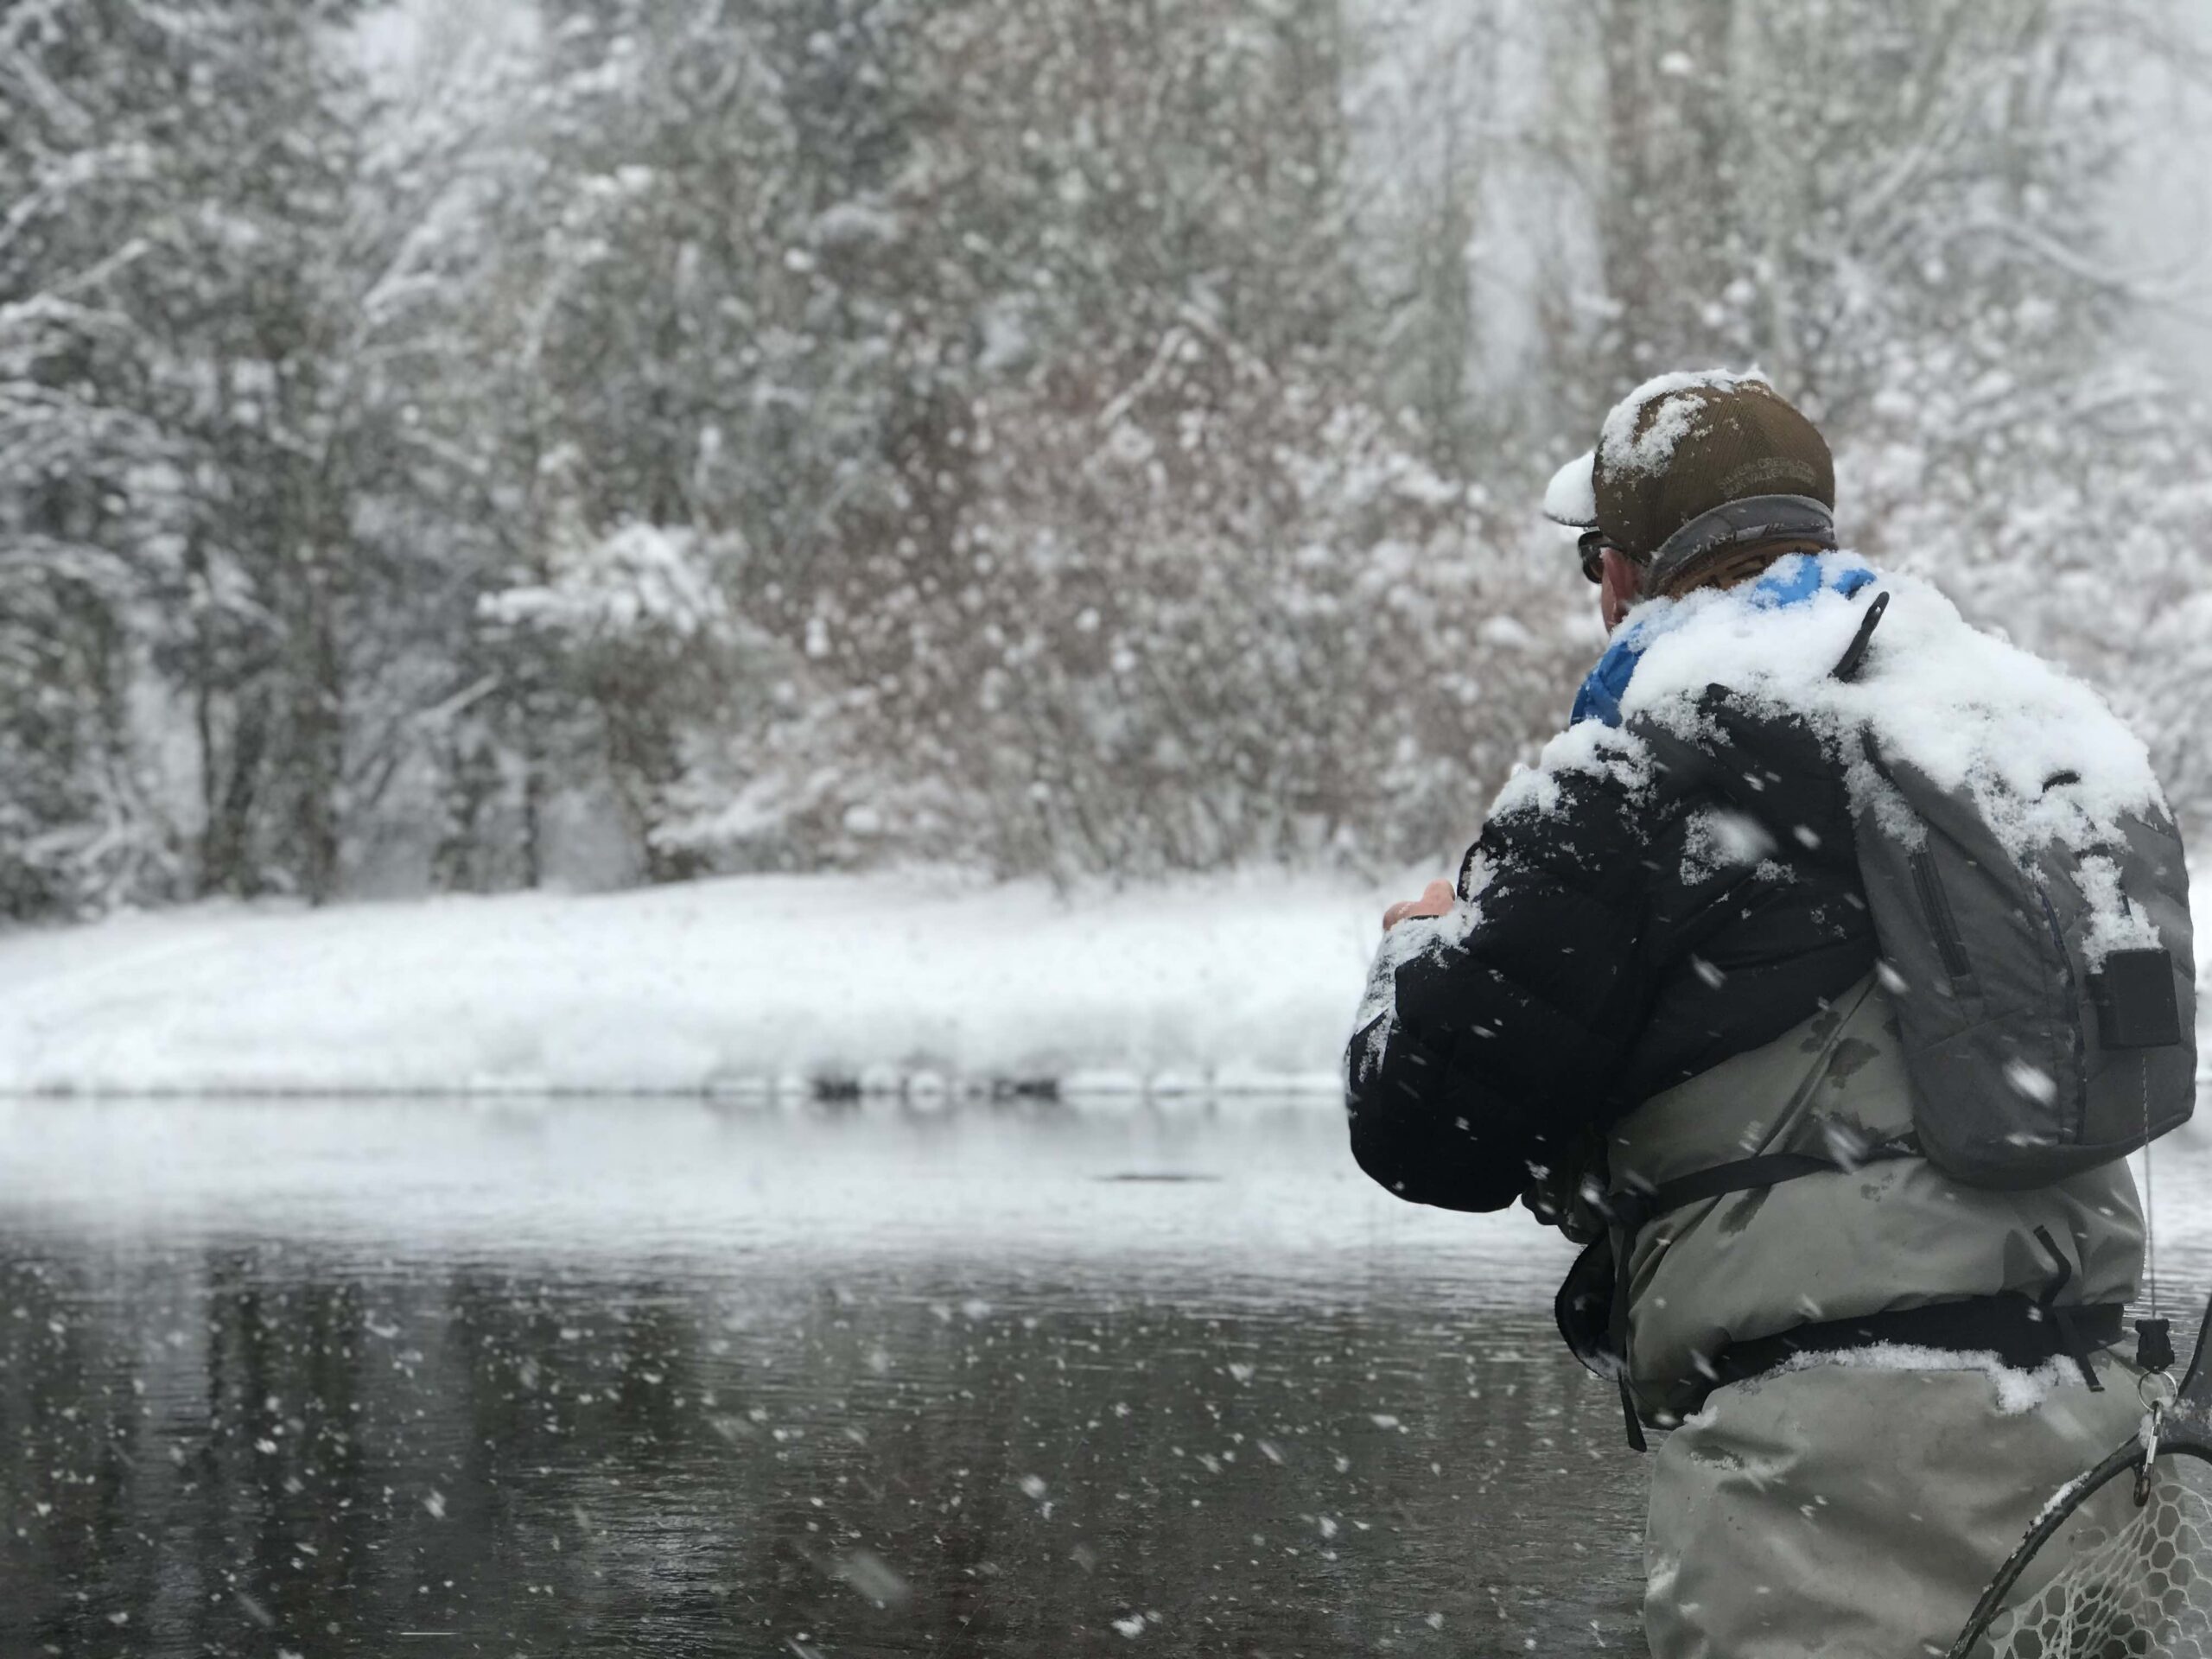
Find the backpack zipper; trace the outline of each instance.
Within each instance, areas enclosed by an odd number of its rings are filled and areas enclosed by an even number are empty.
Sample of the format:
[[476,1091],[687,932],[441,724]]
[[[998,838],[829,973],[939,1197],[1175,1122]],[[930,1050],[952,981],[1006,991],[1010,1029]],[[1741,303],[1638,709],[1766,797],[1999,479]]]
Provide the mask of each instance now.
[[1974,974],[1940,875],[1924,845],[1909,854],[1909,863],[1923,911],[1928,913],[1936,944],[1955,995],[1963,995],[1973,987]]
[[2028,875],[2037,894],[2043,915],[2058,958],[2060,975],[2064,985],[2067,1025],[2070,1038],[2076,1086],[2075,1090],[2075,1139],[2078,1143],[2086,1140],[2088,1109],[2086,1041],[2072,957],[2066,947],[2064,936],[2046,891],[2031,870]]

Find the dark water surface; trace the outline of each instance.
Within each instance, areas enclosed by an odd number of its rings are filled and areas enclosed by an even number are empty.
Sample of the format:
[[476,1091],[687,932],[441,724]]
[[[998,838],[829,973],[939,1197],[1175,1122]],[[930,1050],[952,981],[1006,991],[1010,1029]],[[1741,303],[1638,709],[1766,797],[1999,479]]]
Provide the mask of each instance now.
[[1641,1474],[1621,1447],[1612,1401],[1559,1351],[1547,1305],[1564,1251],[1522,1218],[1462,1219],[1399,1206],[1357,1175],[1326,1109],[796,1113],[629,1102],[544,1104],[171,1103],[0,1105],[0,1655],[600,1655],[1523,1654],[1635,1649]]
[[[1643,1471],[1622,1447],[1613,1400],[1558,1350],[1548,1303],[1567,1251],[1522,1217],[1461,1218],[1397,1205],[1357,1175],[1325,1108],[793,1112],[648,1103],[36,1103],[0,1109],[0,1655],[1505,1655],[1636,1651]],[[2161,1164],[2161,1217],[2212,1216],[2203,1158]],[[2170,1276],[2205,1282],[2208,1230],[2171,1225],[2162,1252]]]

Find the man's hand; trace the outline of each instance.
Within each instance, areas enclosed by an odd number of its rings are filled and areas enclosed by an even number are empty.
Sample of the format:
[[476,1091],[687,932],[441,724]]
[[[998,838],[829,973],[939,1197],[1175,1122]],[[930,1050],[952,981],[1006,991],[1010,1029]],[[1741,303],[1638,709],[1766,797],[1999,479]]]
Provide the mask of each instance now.
[[1607,1230],[1602,1202],[1608,1185],[1606,1138],[1594,1130],[1584,1133],[1573,1145],[1560,1151],[1556,1163],[1535,1175],[1521,1196],[1521,1202],[1543,1224],[1558,1228],[1572,1243],[1586,1245]]
[[1450,913],[1457,899],[1452,885],[1439,879],[1429,883],[1419,899],[1397,902],[1390,906],[1384,913],[1382,925],[1386,932],[1408,918],[1436,918]]

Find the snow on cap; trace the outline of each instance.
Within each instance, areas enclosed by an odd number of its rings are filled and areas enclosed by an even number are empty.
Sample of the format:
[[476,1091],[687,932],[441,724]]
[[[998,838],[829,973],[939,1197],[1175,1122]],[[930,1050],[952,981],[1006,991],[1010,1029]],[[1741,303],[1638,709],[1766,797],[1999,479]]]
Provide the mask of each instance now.
[[1596,452],[1592,449],[1567,463],[1554,474],[1545,493],[1542,511],[1548,518],[1562,525],[1580,529],[1593,528],[1598,521],[1594,476]]
[[1710,370],[1664,375],[1646,383],[1614,408],[1605,421],[1592,471],[1597,522],[1611,544],[1635,559],[1649,562],[1682,526],[1731,502],[1765,497],[1800,497],[1832,512],[1835,502],[1832,456],[1818,429],[1754,368],[1745,371]]
[[[1616,405],[1605,418],[1597,451],[1609,474],[1656,475],[1666,467],[1681,438],[1688,433],[1703,400],[1682,397],[1680,393],[1704,391],[1732,392],[1748,384],[1772,390],[1768,379],[1756,365],[1739,373],[1719,369],[1669,373],[1649,379]],[[1645,410],[1656,404],[1662,405],[1639,433]]]

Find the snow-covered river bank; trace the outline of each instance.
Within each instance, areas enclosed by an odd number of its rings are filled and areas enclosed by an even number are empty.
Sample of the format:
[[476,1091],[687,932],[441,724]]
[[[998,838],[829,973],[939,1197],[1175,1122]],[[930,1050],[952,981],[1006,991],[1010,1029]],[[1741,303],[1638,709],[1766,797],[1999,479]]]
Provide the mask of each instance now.
[[[1325,878],[1254,874],[1060,897],[1040,884],[982,885],[931,875],[740,878],[604,896],[532,894],[352,906],[317,912],[213,906],[122,918],[94,926],[0,935],[0,1093],[523,1095],[664,1092],[785,1099],[853,1092],[932,1100],[966,1091],[1052,1092],[1063,1098],[1300,1096],[1334,1103],[1339,1058],[1389,899],[1408,893]],[[2198,888],[2197,914],[2212,913],[2212,882]]]
[[311,912],[207,906],[0,938],[0,1091],[386,1092],[700,1091],[809,1093],[829,1084],[917,1090],[1049,1083],[1069,1093],[1334,1091],[1338,1057],[1389,893],[1324,879],[1252,875],[1061,899],[1040,883],[985,887],[925,876],[744,878],[593,898],[540,894],[354,906]]

